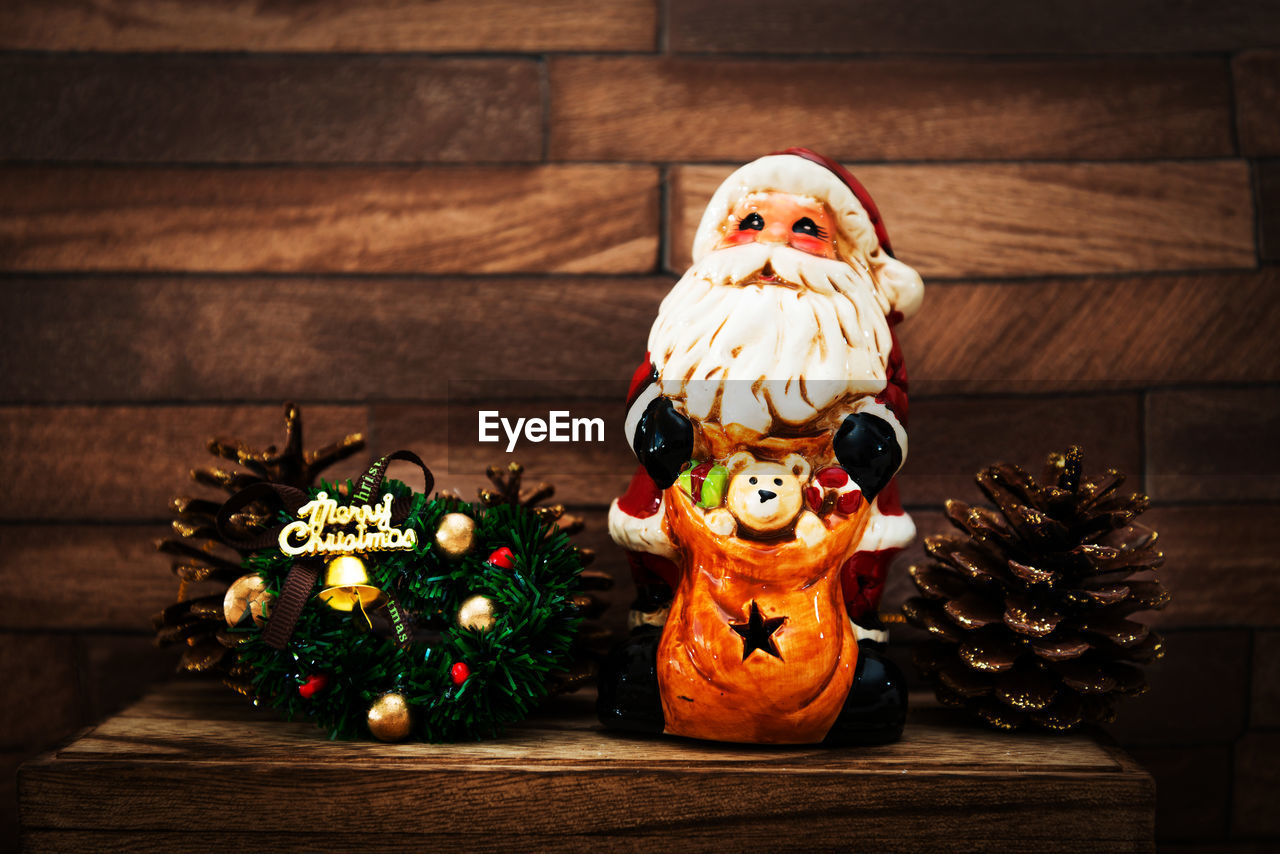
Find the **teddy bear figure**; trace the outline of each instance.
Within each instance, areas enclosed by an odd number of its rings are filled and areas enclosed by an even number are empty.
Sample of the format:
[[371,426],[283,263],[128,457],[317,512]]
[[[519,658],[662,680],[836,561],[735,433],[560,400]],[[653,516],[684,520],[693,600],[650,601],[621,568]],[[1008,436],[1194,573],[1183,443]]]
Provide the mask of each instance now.
[[749,453],[739,452],[728,460],[725,467],[731,477],[725,507],[707,513],[707,525],[713,532],[726,536],[734,535],[740,526],[747,532],[766,538],[793,527],[797,536],[811,542],[820,536],[817,516],[810,511],[802,514],[804,489],[810,470],[809,464],[798,454],[790,455],[780,463],[755,460]]
[[598,712],[606,726],[711,739],[768,743],[870,744],[897,739],[906,715],[902,677],[882,653],[885,634],[876,614],[889,561],[913,536],[914,528],[899,503],[894,476],[906,458],[907,377],[894,326],[919,306],[923,287],[916,272],[893,257],[881,218],[865,189],[842,166],[804,149],[791,149],[746,164],[728,177],[712,197],[693,241],[694,264],[669,293],[650,332],[648,352],[631,383],[624,429],[640,464],[627,491],[609,509],[610,535],[627,550],[638,594],[631,616],[632,633],[601,667]]

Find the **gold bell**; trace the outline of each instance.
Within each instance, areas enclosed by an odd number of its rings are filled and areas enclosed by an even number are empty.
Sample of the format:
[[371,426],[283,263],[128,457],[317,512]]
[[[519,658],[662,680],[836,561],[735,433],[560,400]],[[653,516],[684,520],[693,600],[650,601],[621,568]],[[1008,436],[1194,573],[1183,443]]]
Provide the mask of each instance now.
[[383,592],[368,583],[369,579],[364,562],[354,555],[340,555],[331,560],[327,566],[324,587],[318,596],[332,608],[342,611],[352,611],[358,604],[362,610],[380,599]]

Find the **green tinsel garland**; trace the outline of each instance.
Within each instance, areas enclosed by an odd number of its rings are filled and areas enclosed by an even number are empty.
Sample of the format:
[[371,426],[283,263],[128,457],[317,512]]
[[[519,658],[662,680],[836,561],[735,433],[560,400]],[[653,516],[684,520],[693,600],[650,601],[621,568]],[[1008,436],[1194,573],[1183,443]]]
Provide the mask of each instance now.
[[[565,534],[517,503],[485,508],[442,495],[433,499],[415,493],[410,513],[398,527],[417,531],[418,547],[412,551],[378,552],[364,557],[371,583],[389,595],[419,624],[441,629],[439,642],[414,642],[406,649],[370,630],[359,613],[333,610],[314,594],[308,601],[285,650],[268,647],[257,631],[237,647],[237,672],[249,675],[256,702],[274,706],[290,719],[311,717],[335,739],[369,735],[365,717],[372,702],[389,691],[402,694],[412,710],[415,737],[434,742],[491,737],[525,717],[547,694],[550,675],[568,669],[571,644],[580,620],[572,600],[580,591],[581,558]],[[453,561],[438,552],[434,535],[442,516],[459,511],[475,519],[474,548]],[[263,578],[271,592],[278,596],[293,560],[275,548],[249,554],[243,565]],[[454,618],[461,603],[473,594],[487,596],[496,606],[497,622],[486,632],[462,629]],[[514,553],[514,566],[505,569],[489,563],[487,557],[504,545]],[[314,675],[327,676],[327,685],[308,699],[297,689]],[[456,687],[449,671],[459,661],[470,667],[470,677]],[[381,491],[398,497],[411,492],[405,484],[388,480]],[[308,493],[340,494],[337,488],[323,482]]]

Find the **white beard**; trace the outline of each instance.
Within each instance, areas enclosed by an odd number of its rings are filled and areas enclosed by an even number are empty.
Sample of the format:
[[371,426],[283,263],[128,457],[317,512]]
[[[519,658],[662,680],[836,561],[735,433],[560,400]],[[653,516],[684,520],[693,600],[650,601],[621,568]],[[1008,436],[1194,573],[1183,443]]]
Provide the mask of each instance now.
[[[884,390],[891,337],[886,315],[890,304],[867,269],[782,246],[755,243],[713,251],[688,270],[663,301],[647,343],[659,376],[660,394],[672,398],[694,422],[738,425],[762,436],[778,432],[803,431],[841,402]],[[757,282],[767,263],[782,283]]]

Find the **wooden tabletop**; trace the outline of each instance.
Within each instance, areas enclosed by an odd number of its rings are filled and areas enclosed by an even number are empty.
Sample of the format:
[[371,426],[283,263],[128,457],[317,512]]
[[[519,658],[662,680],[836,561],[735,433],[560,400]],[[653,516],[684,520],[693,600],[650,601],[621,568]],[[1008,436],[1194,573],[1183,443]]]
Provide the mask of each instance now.
[[18,778],[25,847],[40,851],[457,850],[679,849],[683,852],[793,849],[1071,851],[1151,851],[1155,794],[1151,778],[1119,750],[1090,736],[1004,735],[968,725],[949,711],[917,701],[901,742],[878,748],[834,749],[724,745],[669,738],[625,736],[601,731],[587,693],[565,697],[499,741],[446,745],[331,742],[312,724],[283,722],[216,685],[186,682],[166,686],[63,746],[23,766]]

